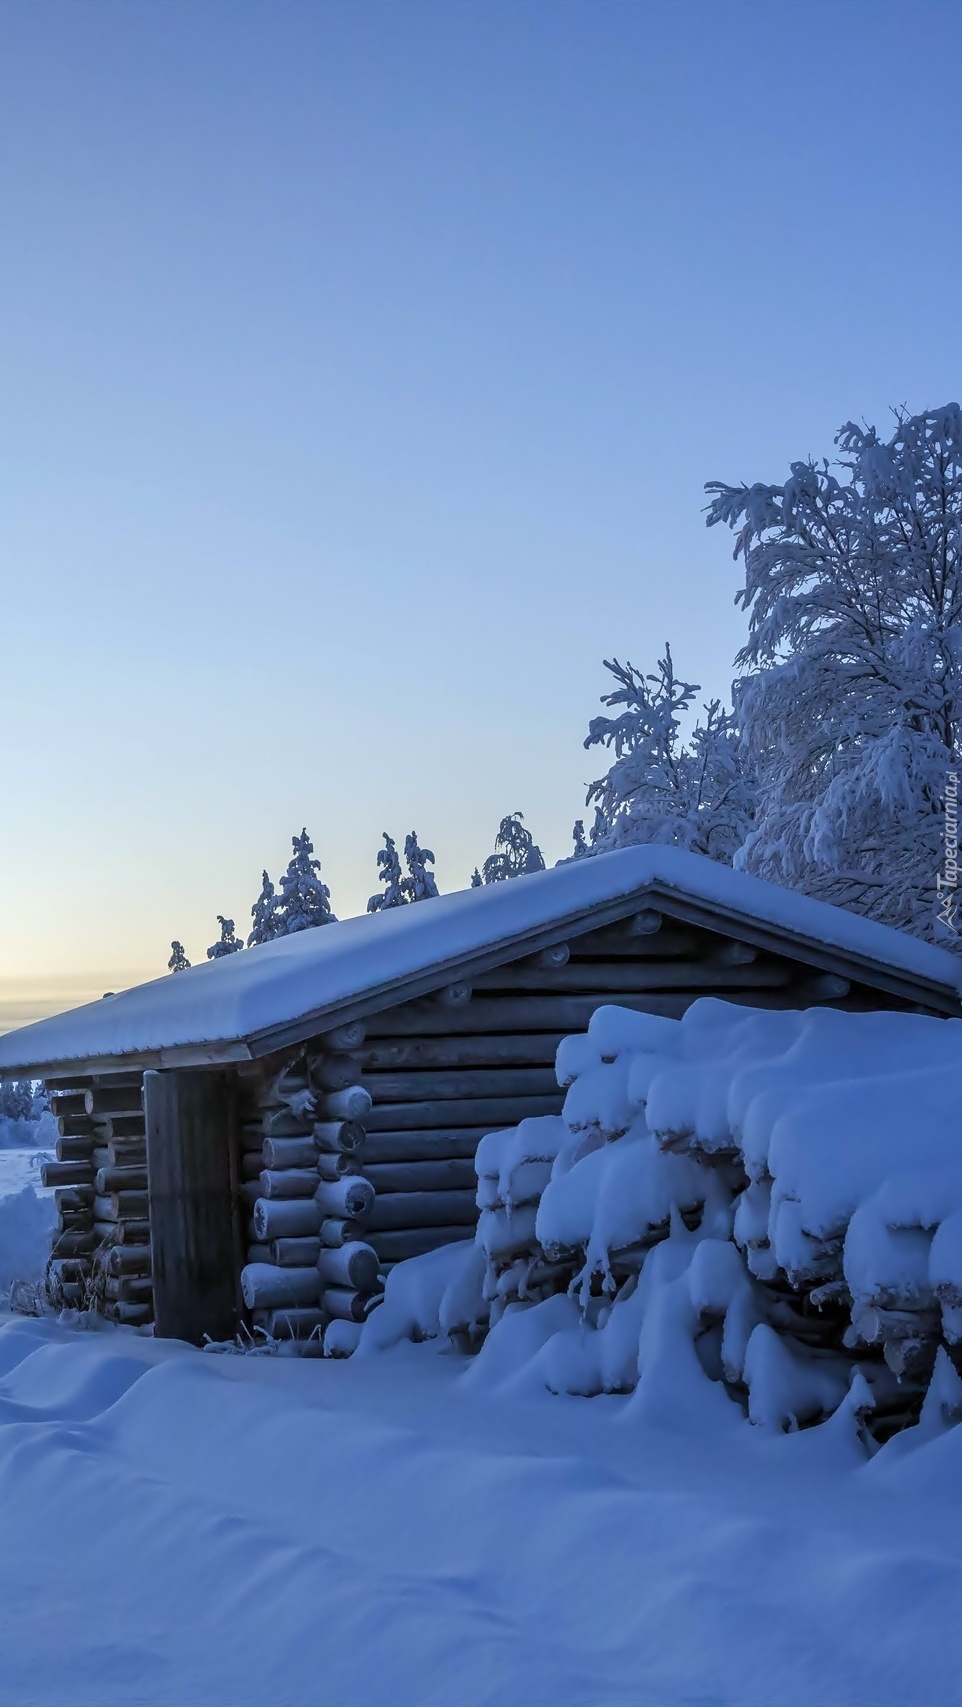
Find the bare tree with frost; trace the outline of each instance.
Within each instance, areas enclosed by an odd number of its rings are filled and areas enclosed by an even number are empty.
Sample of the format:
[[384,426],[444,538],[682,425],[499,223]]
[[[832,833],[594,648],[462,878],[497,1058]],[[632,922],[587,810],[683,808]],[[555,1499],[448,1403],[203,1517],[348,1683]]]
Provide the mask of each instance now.
[[251,910],[252,918],[252,928],[247,940],[249,947],[258,945],[274,939],[280,932],[280,900],[266,870],[262,874],[262,889]]
[[182,944],[174,939],[171,943],[171,955],[168,962],[168,969],[172,972],[179,972],[190,968],[191,964],[187,957]]
[[276,935],[287,935],[335,921],[330,905],[330,891],[320,878],[320,861],[313,857],[313,846],[305,827],[300,835],[292,838],[293,856],[280,882],[280,900],[277,917],[278,925]]
[[[750,828],[754,803],[753,783],[741,756],[735,719],[716,699],[704,706],[704,721],[699,721],[687,740],[682,735],[682,721],[690,711],[700,686],[676,678],[669,645],[655,672],[645,674],[629,662],[604,661],[617,686],[602,698],[604,705],[621,708],[616,715],[592,718],[584,747],[604,746],[615,756],[609,770],[588,788],[587,804],[596,806],[590,851],[595,853],[641,843],[657,843],[689,849],[730,865]],[[575,829],[575,857],[587,851],[581,821]]]
[[405,839],[404,852],[408,875],[401,879],[401,886],[405,899],[410,902],[437,897],[438,891],[435,875],[427,867],[435,863],[435,856],[431,850],[419,846],[416,833],[412,831]]
[[207,958],[214,960],[227,956],[243,949],[243,941],[236,937],[234,920],[218,915],[218,922],[221,928],[220,939],[207,949]]
[[523,814],[519,811],[502,818],[495,840],[495,851],[482,863],[481,880],[486,884],[544,870],[545,864],[543,855],[523,821]]
[[385,885],[384,889],[369,898],[366,909],[369,913],[393,908],[405,904],[406,898],[403,886],[402,870],[394,839],[384,832],[383,837],[385,845],[377,854],[378,880]]
[[737,530],[735,554],[744,564],[745,584],[737,598],[750,615],[750,634],[736,661],[747,672],[735,689],[744,753],[760,779],[760,806],[738,862],[749,871],[836,901],[925,937],[946,940],[937,918],[936,883],[942,867],[947,779],[959,769],[962,684],[962,414],[957,404],[912,416],[897,410],[893,435],[883,442],[874,428],[847,423],[837,435],[838,460],[795,462],[784,485],[709,485],[708,526],[723,523]]

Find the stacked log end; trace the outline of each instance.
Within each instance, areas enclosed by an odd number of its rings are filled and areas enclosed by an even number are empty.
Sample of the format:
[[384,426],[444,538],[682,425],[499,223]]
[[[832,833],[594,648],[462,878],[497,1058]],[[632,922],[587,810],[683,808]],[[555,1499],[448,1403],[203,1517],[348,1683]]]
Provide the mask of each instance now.
[[327,1086],[313,1072],[313,1057],[303,1056],[255,1084],[248,1094],[241,1125],[241,1192],[247,1211],[246,1261],[241,1277],[242,1294],[253,1327],[278,1340],[291,1341],[300,1349],[317,1346],[323,1329],[332,1318],[361,1323],[384,1289],[377,1253],[363,1236],[375,1201],[375,1190],[360,1172],[366,1130],[360,1119],[370,1108],[370,1096],[356,1085]]
[[47,1273],[47,1293],[52,1306],[94,1310],[115,1322],[142,1327],[151,1324],[154,1318],[146,1166],[146,1145],[141,1074],[131,1073],[48,1083],[51,1107],[59,1125],[55,1161],[41,1164],[42,1185],[55,1188],[57,1221]]

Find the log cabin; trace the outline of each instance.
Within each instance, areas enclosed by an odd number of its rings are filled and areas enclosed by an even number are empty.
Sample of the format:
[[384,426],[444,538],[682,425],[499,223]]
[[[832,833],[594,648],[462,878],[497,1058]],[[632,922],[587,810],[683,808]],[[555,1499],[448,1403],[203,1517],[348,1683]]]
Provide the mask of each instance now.
[[754,1008],[828,1006],[855,1011],[891,1008],[958,1017],[962,966],[954,953],[679,850],[648,846],[572,861],[542,873],[316,928],[173,974],[0,1037],[0,1077],[43,1079],[58,1121],[57,1159],[44,1165],[44,1183],[56,1188],[58,1218],[47,1278],[52,1301],[100,1310],[112,1319],[197,1343],[230,1339],[243,1329],[316,1346],[319,1329],[330,1319],[364,1320],[395,1262],[471,1236],[477,1216],[473,1159],[480,1136],[528,1116],[560,1112],[563,1099],[552,1070],[557,1043],[606,1003],[677,1017],[698,997],[713,996]]

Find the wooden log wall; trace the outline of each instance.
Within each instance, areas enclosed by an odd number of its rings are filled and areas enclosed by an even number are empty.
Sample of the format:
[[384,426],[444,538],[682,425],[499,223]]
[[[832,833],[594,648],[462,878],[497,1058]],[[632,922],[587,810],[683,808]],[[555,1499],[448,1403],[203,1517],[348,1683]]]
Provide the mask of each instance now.
[[153,1309],[142,1073],[127,1073],[85,1079],[48,1081],[47,1088],[58,1127],[55,1162],[41,1164],[42,1184],[55,1188],[57,1223],[47,1275],[47,1293],[52,1306],[95,1310],[116,1322],[142,1326],[153,1322]]
[[362,1321],[379,1300],[384,1278],[397,1261],[473,1236],[478,1214],[474,1155],[483,1134],[530,1116],[560,1113],[564,1098],[554,1076],[554,1058],[561,1037],[585,1027],[597,1007],[608,1002],[679,1018],[696,997],[709,994],[752,1006],[796,1007],[818,1002],[849,1008],[890,1006],[880,994],[701,928],[677,925],[649,908],[622,923],[583,934],[475,978],[328,1032],[244,1081],[239,1190],[247,1238],[242,1290],[252,1325],[276,1336],[315,1343],[330,1318]]

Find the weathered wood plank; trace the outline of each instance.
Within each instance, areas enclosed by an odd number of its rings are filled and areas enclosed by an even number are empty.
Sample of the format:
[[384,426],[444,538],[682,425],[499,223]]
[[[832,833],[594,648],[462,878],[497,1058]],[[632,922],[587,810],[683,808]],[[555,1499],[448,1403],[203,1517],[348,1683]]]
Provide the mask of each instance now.
[[455,1158],[443,1160],[403,1160],[365,1165],[364,1174],[379,1193],[449,1190],[477,1190],[477,1181],[472,1158]]
[[373,1107],[366,1121],[369,1132],[452,1126],[459,1121],[476,1125],[514,1125],[522,1118],[560,1112],[565,1093],[556,1087],[553,1094],[496,1098],[469,1098],[431,1102],[389,1103]]
[[369,1241],[382,1262],[395,1262],[428,1252],[445,1244],[473,1239],[473,1229],[467,1226],[449,1225],[397,1231],[384,1231],[372,1234]]
[[[376,1107],[384,1103],[455,1100],[470,1097],[552,1096],[559,1087],[552,1067],[470,1068],[369,1073],[364,1078]],[[373,1129],[369,1114],[364,1118],[369,1128]]]
[[412,1070],[416,1071],[443,1068],[495,1067],[552,1065],[564,1031],[541,1033],[523,1033],[515,1035],[475,1035],[428,1037],[389,1037],[371,1040],[349,1059],[351,1076]]
[[200,1345],[206,1333],[216,1340],[233,1338],[239,1319],[236,1271],[236,1239],[231,1183],[231,1136],[235,1115],[233,1078],[224,1072],[193,1068],[149,1073],[144,1077],[155,1325],[158,1336],[181,1338]]
[[588,995],[518,995],[500,998],[477,996],[460,1010],[442,1010],[422,1001],[402,1005],[367,1018],[367,1031],[373,1037],[429,1036],[434,1034],[550,1032],[564,1034],[585,1028],[598,1006],[613,1004],[680,1019],[698,992],[681,995],[636,995],[613,988]]
[[525,965],[510,965],[474,980],[477,991],[520,991],[576,993],[598,990],[623,990],[636,994],[649,990],[694,990],[717,993],[733,990],[778,989],[789,985],[796,970],[789,963],[745,966],[723,966],[706,961],[679,962],[661,961],[616,962],[611,964],[572,961],[560,968],[541,968]]
[[365,1237],[378,1231],[417,1229],[432,1226],[464,1225],[473,1227],[478,1215],[474,1191],[438,1191],[387,1194],[376,1198],[366,1222]]
[[435,1129],[394,1131],[372,1134],[365,1144],[363,1155],[363,1168],[369,1172],[370,1164],[391,1163],[402,1161],[439,1161],[458,1158],[473,1158],[480,1140],[491,1128],[487,1124],[469,1127],[450,1127]]

